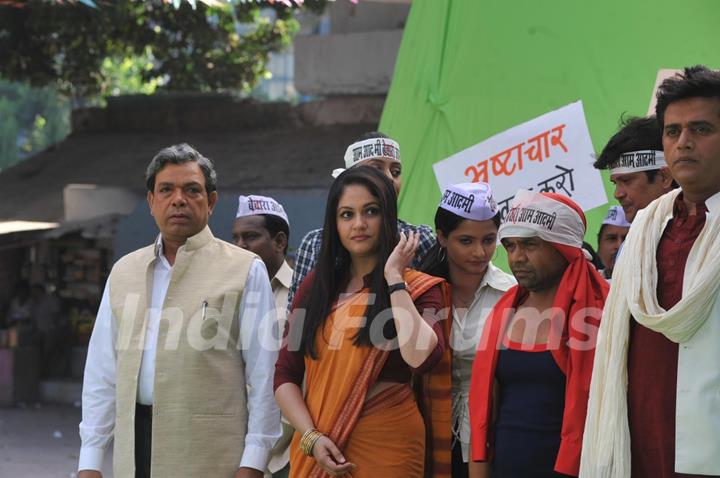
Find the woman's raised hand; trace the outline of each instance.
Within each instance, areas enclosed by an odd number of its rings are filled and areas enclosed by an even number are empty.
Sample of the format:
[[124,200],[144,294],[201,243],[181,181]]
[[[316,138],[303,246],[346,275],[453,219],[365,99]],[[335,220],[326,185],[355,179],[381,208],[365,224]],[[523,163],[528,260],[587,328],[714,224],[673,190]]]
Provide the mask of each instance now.
[[405,236],[404,232],[400,232],[400,240],[390,255],[385,265],[384,272],[385,278],[388,284],[398,283],[402,281],[402,274],[405,268],[409,267],[412,263],[415,257],[419,242],[419,235],[415,232],[410,232],[409,236]]

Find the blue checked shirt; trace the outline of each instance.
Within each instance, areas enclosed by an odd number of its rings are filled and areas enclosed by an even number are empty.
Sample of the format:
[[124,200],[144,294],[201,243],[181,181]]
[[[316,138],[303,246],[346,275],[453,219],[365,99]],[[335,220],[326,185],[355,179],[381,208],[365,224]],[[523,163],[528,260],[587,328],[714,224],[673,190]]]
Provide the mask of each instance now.
[[[288,310],[289,312],[294,295],[302,281],[309,272],[315,268],[320,252],[322,240],[322,229],[316,229],[307,233],[303,239],[297,251],[296,260],[292,281],[289,291],[288,298]],[[434,244],[436,239],[432,229],[426,225],[422,225],[416,226],[398,219],[398,230],[407,236],[409,232],[415,232],[419,234],[419,242],[416,256],[410,267],[417,268],[420,264],[425,255]]]

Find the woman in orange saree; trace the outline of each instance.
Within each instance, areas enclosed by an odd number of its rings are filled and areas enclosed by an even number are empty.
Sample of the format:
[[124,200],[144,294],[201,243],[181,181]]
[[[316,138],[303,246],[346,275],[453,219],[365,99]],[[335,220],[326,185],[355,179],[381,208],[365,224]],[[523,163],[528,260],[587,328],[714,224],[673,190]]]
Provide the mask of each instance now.
[[290,476],[300,478],[333,476],[405,478],[423,476],[425,456],[425,427],[410,387],[411,374],[428,371],[443,355],[445,343],[441,324],[435,320],[435,314],[443,309],[443,280],[408,269],[419,240],[413,235],[398,238],[395,192],[389,179],[372,168],[360,166],[347,170],[336,179],[329,192],[320,258],[316,270],[303,281],[293,303],[289,333],[276,365],[275,394],[282,411],[297,431],[291,445]]

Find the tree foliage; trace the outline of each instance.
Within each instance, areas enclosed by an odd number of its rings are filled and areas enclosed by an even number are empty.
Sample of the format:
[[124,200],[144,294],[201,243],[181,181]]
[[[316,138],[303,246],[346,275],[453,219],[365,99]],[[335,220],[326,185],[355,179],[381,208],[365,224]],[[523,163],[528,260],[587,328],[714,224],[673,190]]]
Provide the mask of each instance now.
[[[141,59],[144,66],[135,71],[142,81],[162,90],[187,91],[249,90],[263,73],[269,54],[285,47],[298,27],[294,15],[295,9],[277,2],[239,1],[211,7],[201,2],[183,2],[176,6],[162,1],[95,1],[96,9],[77,3],[30,0],[21,7],[0,6],[0,63],[3,77],[12,80],[27,81],[34,86],[56,85],[60,90],[78,97],[98,95],[111,86],[110,72],[121,72],[125,58]],[[327,0],[304,1],[303,7],[321,12]],[[261,15],[261,11],[273,13]]]
[[17,162],[50,146],[65,138],[69,132],[69,100],[50,87],[40,88],[32,88],[26,84],[12,83],[0,79],[0,170],[6,169]]

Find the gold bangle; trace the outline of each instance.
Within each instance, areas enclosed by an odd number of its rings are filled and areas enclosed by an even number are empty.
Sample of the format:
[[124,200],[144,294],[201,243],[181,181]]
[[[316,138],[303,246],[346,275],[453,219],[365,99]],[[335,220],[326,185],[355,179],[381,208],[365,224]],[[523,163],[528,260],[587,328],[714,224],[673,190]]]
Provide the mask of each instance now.
[[307,440],[305,446],[305,454],[309,456],[313,455],[312,454],[313,448],[318,439],[323,436],[322,433],[316,431],[316,432],[310,435]]
[[303,453],[306,454],[306,444],[309,436],[315,432],[317,430],[314,428],[309,428],[302,436],[299,445],[300,448]]
[[318,432],[317,434],[313,435],[307,444],[307,448],[306,453],[308,456],[312,456],[314,446],[319,439],[323,436],[322,434]]
[[308,455],[309,455],[308,450],[308,446],[309,438],[313,436],[314,432],[312,433],[304,436],[300,443],[300,449],[303,454]]
[[315,428],[309,428],[303,435],[300,441],[299,446],[300,450],[306,455],[308,456],[312,455],[312,450],[317,440],[324,435]]
[[314,429],[308,429],[302,436],[299,445],[300,450],[305,454],[306,446],[307,439],[310,433],[313,433]]

